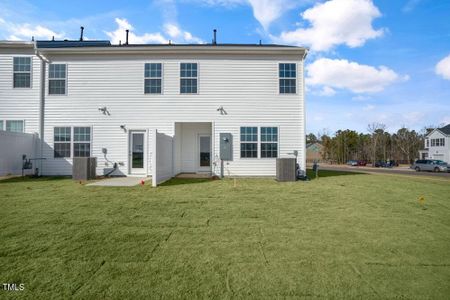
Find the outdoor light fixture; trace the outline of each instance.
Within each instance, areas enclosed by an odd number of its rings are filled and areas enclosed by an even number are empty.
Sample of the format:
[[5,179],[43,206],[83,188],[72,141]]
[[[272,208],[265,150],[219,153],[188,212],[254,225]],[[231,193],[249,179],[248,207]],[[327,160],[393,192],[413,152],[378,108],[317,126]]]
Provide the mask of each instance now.
[[223,107],[224,106],[219,106],[221,107],[217,108],[217,111],[219,111],[221,115],[227,115],[227,113]]
[[126,132],[126,126],[124,125],[120,125],[120,128]]
[[106,106],[104,107],[99,107],[98,110],[100,111],[105,115],[110,115],[110,114]]

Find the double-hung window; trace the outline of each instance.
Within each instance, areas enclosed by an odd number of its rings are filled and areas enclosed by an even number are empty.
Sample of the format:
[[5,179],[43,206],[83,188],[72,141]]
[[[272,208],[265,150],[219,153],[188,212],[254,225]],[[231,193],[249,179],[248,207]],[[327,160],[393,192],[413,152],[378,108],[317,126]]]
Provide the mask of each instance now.
[[65,95],[66,93],[66,89],[67,71],[66,64],[50,64],[49,67],[49,79],[48,86],[49,84],[49,89],[48,91],[49,95]]
[[71,155],[71,127],[55,127],[54,130],[54,156],[55,158],[59,158],[70,157]]
[[261,132],[261,158],[276,158],[278,155],[278,128],[276,127],[262,127],[260,128]]
[[197,83],[198,85],[198,64],[196,63],[181,63],[180,66],[180,93],[183,94],[196,94],[198,90]]
[[160,63],[146,63],[145,66],[145,70],[144,75],[145,79],[144,88],[144,93],[147,94],[161,94],[162,92],[162,64]]
[[54,157],[57,158],[74,157],[89,157],[91,152],[91,127],[54,127]]
[[6,131],[15,132],[24,132],[24,121],[22,120],[6,120]]
[[74,127],[74,136],[73,149],[74,157],[89,157],[91,152],[90,148],[91,144],[91,128],[89,127]]
[[280,63],[279,66],[279,93],[282,94],[295,94],[296,92],[296,64],[294,63]]
[[31,86],[31,57],[14,57],[13,60],[13,87],[16,88],[30,88]]
[[257,158],[258,150],[258,128],[256,127],[241,127],[240,130],[240,148],[241,158]]

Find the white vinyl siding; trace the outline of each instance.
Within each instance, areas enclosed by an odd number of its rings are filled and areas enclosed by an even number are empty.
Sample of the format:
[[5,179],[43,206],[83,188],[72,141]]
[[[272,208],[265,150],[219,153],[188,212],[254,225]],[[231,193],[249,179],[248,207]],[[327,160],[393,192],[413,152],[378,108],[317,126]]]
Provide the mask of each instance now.
[[[93,54],[48,56],[53,63],[63,63],[68,65],[70,74],[69,93],[63,97],[46,97],[45,143],[50,146],[44,149],[43,169],[46,175],[71,175],[72,165],[72,158],[53,159],[53,128],[69,125],[91,127],[91,139],[96,142],[91,144],[91,156],[98,157],[97,171],[99,175],[112,168],[114,162],[118,163],[118,174],[127,175],[129,171],[128,158],[128,132],[133,129],[150,131],[155,128],[160,132],[169,135],[175,135],[174,122],[194,123],[205,122],[214,124],[211,131],[212,151],[211,155],[213,172],[220,173],[216,159],[220,154],[220,133],[231,133],[233,140],[233,160],[226,163],[226,174],[246,176],[266,176],[275,174],[275,166],[274,159],[240,158],[240,127],[278,127],[278,157],[292,157],[291,153],[295,150],[299,150],[299,161],[302,161],[304,144],[302,74],[301,58],[295,56],[261,55],[250,53],[246,55],[225,55],[221,56],[197,54],[163,56],[165,55],[119,55]],[[153,97],[143,92],[143,80],[144,64],[153,61],[162,64],[163,89],[160,95]],[[279,61],[297,63],[297,94],[280,94],[278,85]],[[196,62],[198,70],[197,94],[180,94],[180,64],[185,62]],[[151,136],[147,135],[147,164],[149,173],[152,165],[150,151],[153,142]],[[104,115],[97,108],[106,106],[111,115]],[[217,110],[222,105],[227,114],[222,114]],[[102,151],[102,147],[107,149],[106,158]],[[261,156],[261,150],[257,148],[257,157]],[[119,125],[125,125],[126,130],[121,129]]]
[[51,95],[66,95],[67,67],[65,64],[51,64],[49,65],[48,84],[48,94]]
[[31,86],[31,78],[32,62],[31,57],[21,56],[17,57],[13,57],[13,87],[16,88],[30,88]]

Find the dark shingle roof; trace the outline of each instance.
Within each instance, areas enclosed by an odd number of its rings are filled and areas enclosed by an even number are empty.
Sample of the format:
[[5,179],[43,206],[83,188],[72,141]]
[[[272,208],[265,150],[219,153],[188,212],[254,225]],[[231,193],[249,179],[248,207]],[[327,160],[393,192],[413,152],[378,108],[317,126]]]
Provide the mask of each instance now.
[[111,45],[110,41],[104,40],[99,40],[77,41],[73,41],[66,40],[62,41],[37,41],[36,44],[37,48],[59,48],[80,47],[100,47],[111,46]]
[[185,44],[144,44],[112,45],[110,41],[104,40],[91,40],[83,41],[73,40],[53,41],[55,40],[45,41],[41,40],[36,42],[37,48],[60,48],[83,47],[156,47],[162,47],[166,46],[177,47],[239,47],[264,47],[287,48],[302,48],[296,46],[273,44],[238,44],[234,43],[226,44]]
[[450,135],[450,124],[447,125],[441,128],[437,128],[440,129],[438,130],[445,134],[448,135]]

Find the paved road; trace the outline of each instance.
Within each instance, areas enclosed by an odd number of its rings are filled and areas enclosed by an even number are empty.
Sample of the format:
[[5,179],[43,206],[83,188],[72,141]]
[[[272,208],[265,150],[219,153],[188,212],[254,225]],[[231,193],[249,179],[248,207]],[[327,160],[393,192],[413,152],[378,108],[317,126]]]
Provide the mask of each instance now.
[[407,175],[414,176],[426,176],[430,177],[430,176],[450,179],[450,173],[445,173],[439,172],[441,173],[427,172],[417,172],[411,169],[405,167],[383,168],[361,167],[355,167],[343,165],[329,165],[321,164],[319,166],[319,170],[329,170],[342,171],[355,172],[374,173],[397,174]]

